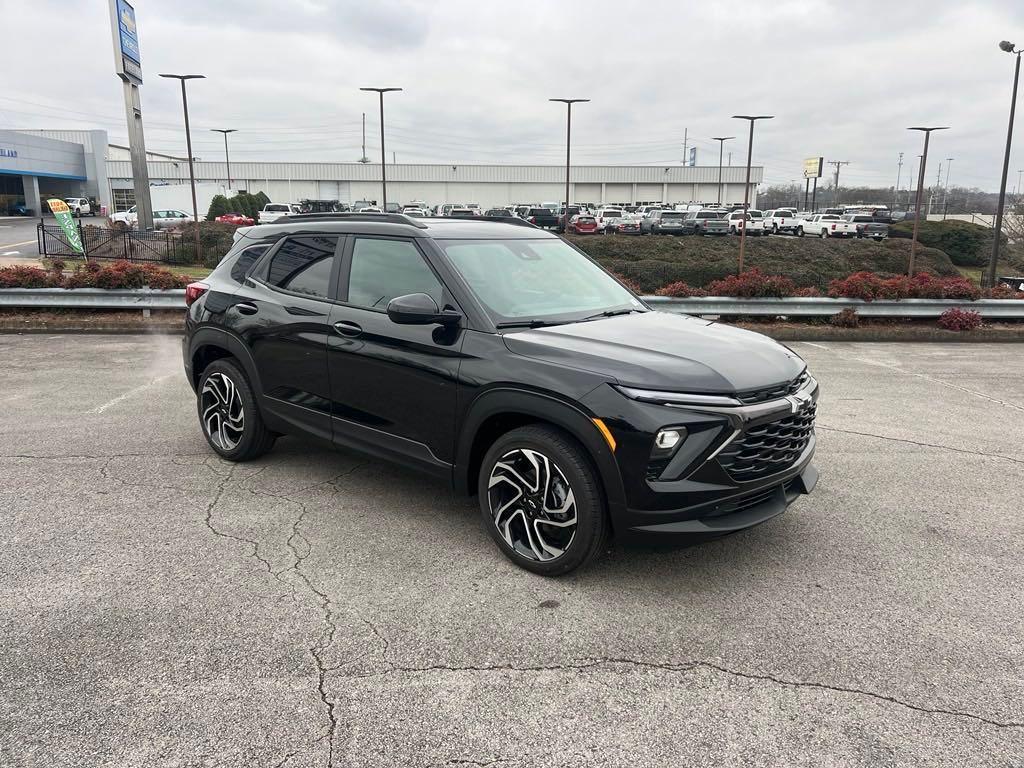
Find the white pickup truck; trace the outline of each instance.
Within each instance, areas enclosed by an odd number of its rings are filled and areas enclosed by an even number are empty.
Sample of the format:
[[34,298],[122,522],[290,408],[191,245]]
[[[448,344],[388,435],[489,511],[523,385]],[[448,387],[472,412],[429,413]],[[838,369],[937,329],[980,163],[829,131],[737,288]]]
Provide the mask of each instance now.
[[265,224],[272,223],[282,217],[302,212],[297,204],[267,203],[262,210],[258,212],[257,221],[260,224]]
[[85,198],[67,198],[63,201],[69,206],[71,214],[76,217],[80,217],[84,215],[96,216],[96,212],[93,210],[89,199]]
[[795,230],[796,234],[801,237],[805,234],[817,235],[822,238],[835,237],[858,237],[858,229],[856,223],[847,220],[835,214],[814,214],[800,221]]
[[781,232],[787,232],[796,233],[801,220],[793,209],[776,209],[764,211],[763,224],[763,233],[777,234]]

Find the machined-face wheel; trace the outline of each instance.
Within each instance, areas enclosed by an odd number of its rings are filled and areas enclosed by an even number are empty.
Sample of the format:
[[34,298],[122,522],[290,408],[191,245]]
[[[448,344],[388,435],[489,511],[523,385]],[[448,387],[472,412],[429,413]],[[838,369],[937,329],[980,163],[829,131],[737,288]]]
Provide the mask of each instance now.
[[565,474],[548,456],[529,448],[517,448],[504,454],[495,463],[488,478],[487,497],[492,522],[502,539],[516,552],[523,557],[539,563],[552,561],[564,555],[574,540],[577,527],[577,509],[575,495]]
[[200,411],[203,427],[211,443],[222,451],[229,452],[235,449],[243,437],[245,426],[245,418],[242,400],[235,384],[229,376],[220,372],[216,372],[207,377],[200,393],[201,403]]

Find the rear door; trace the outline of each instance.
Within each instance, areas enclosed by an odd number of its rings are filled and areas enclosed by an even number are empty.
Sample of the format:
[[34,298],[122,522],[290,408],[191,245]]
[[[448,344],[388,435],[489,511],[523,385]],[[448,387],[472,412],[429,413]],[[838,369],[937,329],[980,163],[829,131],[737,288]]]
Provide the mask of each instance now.
[[262,388],[262,407],[297,429],[329,440],[331,436],[331,396],[327,368],[327,346],[332,330],[329,323],[341,260],[337,255],[344,236],[321,234],[291,235],[278,242],[243,282],[225,313],[251,350]]
[[334,437],[337,443],[363,449],[445,477],[449,476],[454,452],[454,433],[458,370],[463,336],[461,329],[430,325],[400,325],[391,321],[385,310],[391,298],[416,292],[429,294],[440,308],[459,308],[415,239],[391,237],[352,235],[346,249],[338,291],[340,302],[331,313],[332,334],[329,342],[328,363],[333,404]]

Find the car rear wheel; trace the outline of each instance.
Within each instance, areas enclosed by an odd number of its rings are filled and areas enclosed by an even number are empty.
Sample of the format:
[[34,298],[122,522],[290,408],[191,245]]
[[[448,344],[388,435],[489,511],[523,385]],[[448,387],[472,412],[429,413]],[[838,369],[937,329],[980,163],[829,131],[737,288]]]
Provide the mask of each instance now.
[[484,525],[503,554],[520,567],[543,576],[558,576],[574,570],[593,560],[603,550],[609,529],[603,492],[588,458],[581,446],[567,434],[549,426],[532,425],[513,430],[498,438],[485,455],[479,476],[478,491]]
[[204,437],[217,454],[224,459],[235,462],[249,461],[263,455],[272,448],[277,436],[266,428],[247,377],[236,363],[228,359],[221,359],[213,362],[202,373],[197,392],[197,408]]
[[796,236],[801,237],[805,236],[804,235],[804,230],[802,226],[800,226],[796,228],[795,232]]
[[820,238],[824,239],[829,237],[827,229],[822,229],[820,233]]

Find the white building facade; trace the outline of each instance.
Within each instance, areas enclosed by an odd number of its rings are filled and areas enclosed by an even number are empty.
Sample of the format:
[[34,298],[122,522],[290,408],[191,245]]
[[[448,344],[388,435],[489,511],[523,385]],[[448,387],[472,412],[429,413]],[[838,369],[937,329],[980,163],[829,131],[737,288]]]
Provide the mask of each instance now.
[[[520,203],[561,202],[565,196],[565,166],[390,164],[386,166],[389,202],[406,203],[417,199],[433,206],[445,203],[476,203],[485,208]],[[572,166],[570,181],[571,202],[627,204],[705,202],[742,203],[746,167],[733,166],[721,168],[722,194],[719,198],[719,166]],[[262,191],[274,202],[298,202],[305,199],[334,200],[344,203],[382,200],[380,164],[328,163],[231,162],[231,188],[256,193]],[[121,211],[133,203],[131,163],[125,159],[108,159],[106,171],[115,208]],[[189,183],[188,161],[150,159],[148,165],[151,185]],[[228,186],[227,168],[224,162],[195,162],[196,182]],[[754,204],[757,186],[764,176],[762,167],[751,167],[749,200]]]

